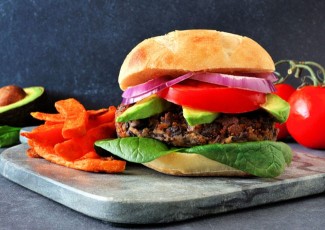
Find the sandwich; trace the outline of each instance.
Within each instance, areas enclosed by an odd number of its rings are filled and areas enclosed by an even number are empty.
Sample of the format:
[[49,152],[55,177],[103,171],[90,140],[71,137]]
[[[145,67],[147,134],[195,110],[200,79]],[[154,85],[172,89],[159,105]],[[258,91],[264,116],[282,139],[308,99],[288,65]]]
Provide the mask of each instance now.
[[126,57],[121,67],[118,79],[119,86],[123,90],[122,101],[116,112],[116,130],[118,139],[96,141],[96,145],[119,157],[131,162],[140,163],[147,167],[162,173],[180,176],[243,176],[276,177],[282,174],[291,161],[292,152],[289,146],[284,143],[276,141],[278,131],[275,124],[285,122],[289,113],[289,104],[274,94],[275,90],[273,83],[276,79],[273,73],[275,69],[273,60],[263,47],[250,38],[234,34],[212,30],[192,30],[174,31],[165,35],[149,38],[136,45]]

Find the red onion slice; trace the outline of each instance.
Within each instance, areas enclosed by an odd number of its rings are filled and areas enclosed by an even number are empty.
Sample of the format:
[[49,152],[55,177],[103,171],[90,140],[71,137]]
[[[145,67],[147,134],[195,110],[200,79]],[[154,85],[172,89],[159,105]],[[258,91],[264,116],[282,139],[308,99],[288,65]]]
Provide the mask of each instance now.
[[136,102],[147,97],[160,91],[166,88],[176,84],[189,78],[193,76],[194,73],[188,73],[186,74],[181,76],[170,80],[170,77],[162,77],[150,80],[150,81],[128,88],[122,95],[123,98],[122,103],[128,105],[126,104],[131,104]]
[[248,90],[265,93],[271,93],[276,91],[274,84],[269,80],[262,78],[255,77],[235,76],[226,74],[212,73],[199,73],[190,78],[192,79],[213,84],[216,84],[226,86],[233,88],[236,88]]
[[258,92],[267,93],[275,92],[276,90],[272,82],[277,79],[273,74],[269,74],[258,77],[230,75],[229,74],[211,73],[201,72],[195,73],[191,72],[170,80],[170,77],[163,77],[157,78],[141,84],[126,89],[122,95],[123,98],[122,103],[125,104],[131,104],[136,102],[142,99],[158,92],[166,88],[181,82],[187,79],[191,78],[191,79],[205,82],[215,84],[236,88],[244,89]]
[[257,78],[263,78],[272,82],[274,82],[278,80],[278,78],[274,75],[276,74],[270,73],[269,74],[265,74],[261,76],[257,76]]
[[129,98],[139,96],[145,94],[149,92],[153,92],[150,94],[153,94],[167,87],[169,87],[180,82],[185,80],[193,76],[195,74],[193,73],[188,73],[186,74],[173,79],[171,79],[167,76],[153,79],[146,82],[129,88],[124,91],[122,95],[123,98]]
[[123,97],[122,100],[122,104],[127,105],[135,103],[138,101],[139,101],[147,97],[148,97],[153,94],[157,92],[153,91],[152,92],[148,92],[137,96],[126,98]]

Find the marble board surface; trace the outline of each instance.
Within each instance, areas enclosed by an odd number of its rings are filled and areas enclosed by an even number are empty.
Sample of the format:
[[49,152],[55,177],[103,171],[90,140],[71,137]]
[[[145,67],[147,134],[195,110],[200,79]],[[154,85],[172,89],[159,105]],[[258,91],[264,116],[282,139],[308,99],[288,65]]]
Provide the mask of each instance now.
[[25,143],[5,150],[0,155],[0,172],[3,176],[12,181],[81,213],[98,219],[116,223],[135,224],[165,223],[184,220],[192,218],[226,212],[239,209],[320,193],[325,192],[325,152],[306,149],[297,144],[290,144],[295,154],[294,159],[290,167],[280,177],[273,179],[266,179],[253,177],[243,178],[209,177],[175,177],[162,174],[139,165],[129,164],[124,174],[105,174],[89,173],[71,169],[50,163],[42,159],[36,159],[28,158],[25,153],[28,147]]

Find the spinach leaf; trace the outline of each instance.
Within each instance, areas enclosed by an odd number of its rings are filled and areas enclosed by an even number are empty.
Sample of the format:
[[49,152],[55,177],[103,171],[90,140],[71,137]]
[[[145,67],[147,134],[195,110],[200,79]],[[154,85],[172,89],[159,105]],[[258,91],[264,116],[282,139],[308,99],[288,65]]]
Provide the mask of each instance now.
[[6,147],[14,145],[19,143],[19,136],[20,128],[8,126],[0,126],[0,147]]
[[95,145],[104,149],[130,162],[139,163],[144,163],[149,162],[164,155],[174,152],[174,150],[169,149],[165,144],[159,141],[154,139],[148,138],[129,137],[127,138],[122,138],[102,140],[96,141]]
[[188,153],[195,153],[200,154],[208,158],[232,167],[260,177],[275,177],[279,175],[284,171],[287,164],[290,164],[292,157],[291,149],[286,143],[270,141],[260,141],[256,142],[249,142],[225,144],[214,144],[198,146],[182,150]]
[[149,162],[164,155],[174,152],[179,152],[191,154],[199,154],[211,159],[232,167],[246,172],[252,175],[263,177],[275,177],[281,174],[284,170],[287,164],[291,162],[292,157],[291,148],[286,144],[281,142],[267,141],[249,142],[225,144],[212,144],[192,147],[188,148],[170,149],[163,143],[157,140],[149,138],[128,137],[108,140],[101,140],[96,142],[95,145],[104,149],[128,161],[138,163],[144,163]]

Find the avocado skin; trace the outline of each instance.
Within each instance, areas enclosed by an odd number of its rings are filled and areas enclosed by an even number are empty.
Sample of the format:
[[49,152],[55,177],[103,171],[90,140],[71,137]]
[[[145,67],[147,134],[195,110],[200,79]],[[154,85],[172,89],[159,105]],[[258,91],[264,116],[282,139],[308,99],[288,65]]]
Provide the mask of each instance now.
[[[44,89],[43,87],[43,91],[39,96],[32,100],[22,105],[3,112],[0,112],[0,125],[7,125],[16,127],[20,127],[38,125],[42,122],[38,120],[33,118],[30,114],[32,112],[39,111],[44,109],[47,103],[46,102],[46,94]],[[37,87],[30,87],[30,89],[35,88]]]

